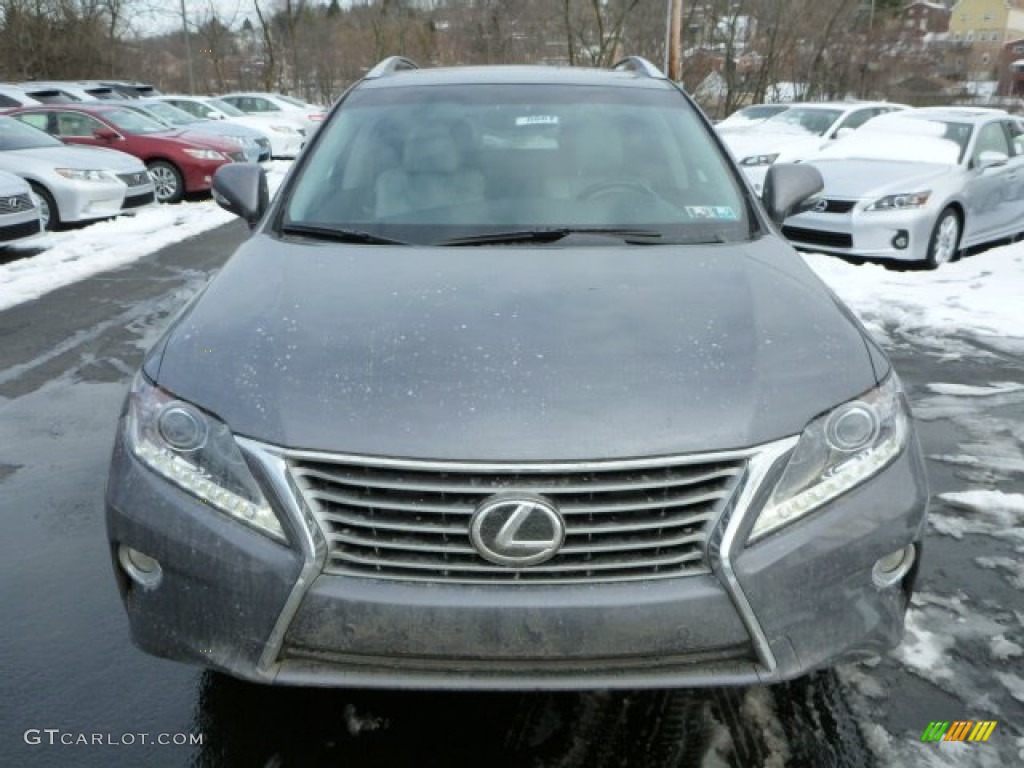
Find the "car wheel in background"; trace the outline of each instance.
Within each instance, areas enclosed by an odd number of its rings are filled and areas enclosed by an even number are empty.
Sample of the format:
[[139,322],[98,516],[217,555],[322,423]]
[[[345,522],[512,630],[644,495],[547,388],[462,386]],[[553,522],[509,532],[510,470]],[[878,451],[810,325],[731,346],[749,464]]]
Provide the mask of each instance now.
[[936,269],[941,265],[953,260],[957,255],[961,231],[960,216],[954,208],[948,207],[942,211],[931,233],[925,263],[926,269]]
[[53,231],[58,228],[61,222],[58,208],[53,197],[46,188],[34,182],[29,182],[33,192],[39,199],[39,203],[43,227],[45,231]]
[[163,203],[175,203],[181,200],[184,195],[184,184],[182,174],[173,164],[163,160],[150,162],[147,166],[155,187],[156,201]]

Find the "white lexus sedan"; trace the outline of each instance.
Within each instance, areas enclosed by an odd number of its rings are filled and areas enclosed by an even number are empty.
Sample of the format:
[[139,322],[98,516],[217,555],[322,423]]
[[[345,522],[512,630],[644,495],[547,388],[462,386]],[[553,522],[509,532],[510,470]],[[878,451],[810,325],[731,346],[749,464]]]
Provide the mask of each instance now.
[[154,186],[144,163],[136,157],[111,149],[66,145],[45,132],[11,117],[0,116],[0,169],[21,177],[27,181],[38,198],[45,229],[52,230],[65,223],[88,221],[115,216],[125,211],[153,204],[156,200]]
[[903,105],[885,102],[845,102],[795,103],[784,111],[744,131],[735,133],[720,131],[721,137],[760,196],[768,169],[774,162],[800,162],[816,154],[834,140],[851,133],[875,117],[907,108]]
[[934,269],[968,249],[1024,232],[1024,127],[1018,119],[1000,110],[950,107],[912,110],[876,118],[852,135],[838,141],[809,161],[822,173],[825,188],[809,210],[787,218],[782,231],[795,247],[826,253],[887,261],[912,262]]

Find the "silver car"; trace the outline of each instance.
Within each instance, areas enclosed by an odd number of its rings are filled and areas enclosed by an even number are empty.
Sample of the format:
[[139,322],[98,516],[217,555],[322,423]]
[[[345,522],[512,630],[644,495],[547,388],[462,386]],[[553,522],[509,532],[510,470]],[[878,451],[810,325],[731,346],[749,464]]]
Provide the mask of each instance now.
[[0,169],[20,176],[28,182],[39,199],[45,228],[51,230],[63,223],[78,222],[111,217],[128,210],[155,203],[154,186],[145,166],[138,158],[115,150],[66,145],[44,132],[10,117],[0,117]]
[[28,185],[21,179],[16,176],[0,171],[0,249],[39,234],[42,230],[40,211]]
[[919,263],[933,269],[975,246],[1013,236],[1024,228],[1024,129],[1019,120],[999,110],[949,107],[913,110],[874,119],[854,134],[840,140],[810,160],[822,173],[826,187],[810,209],[786,220],[783,232],[797,248],[865,258]]

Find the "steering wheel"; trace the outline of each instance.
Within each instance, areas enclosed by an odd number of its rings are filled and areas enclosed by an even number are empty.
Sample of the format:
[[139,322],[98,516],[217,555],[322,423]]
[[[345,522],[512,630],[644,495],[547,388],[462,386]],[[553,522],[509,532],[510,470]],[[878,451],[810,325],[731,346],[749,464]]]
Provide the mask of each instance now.
[[586,200],[617,191],[625,191],[642,194],[651,197],[660,199],[660,195],[649,185],[643,181],[631,179],[614,179],[595,183],[583,189],[576,197],[580,200]]

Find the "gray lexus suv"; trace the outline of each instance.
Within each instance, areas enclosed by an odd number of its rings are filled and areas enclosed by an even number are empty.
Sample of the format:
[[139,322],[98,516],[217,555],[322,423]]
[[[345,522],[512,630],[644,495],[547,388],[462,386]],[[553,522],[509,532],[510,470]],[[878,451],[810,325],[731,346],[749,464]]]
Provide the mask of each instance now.
[[482,689],[565,689],[742,684],[782,680],[898,644],[919,560],[928,498],[922,458],[900,381],[883,351],[778,233],[777,223],[820,191],[821,177],[806,165],[773,165],[761,205],[691,98],[643,59],[629,58],[610,71],[532,67],[421,69],[394,57],[378,65],[340,99],[271,202],[261,168],[237,163],[218,170],[216,202],[250,222],[252,234],[149,352],[131,387],[117,433],[107,492],[107,521],[114,567],[136,644],[152,654],[202,664],[241,678],[281,684]]

